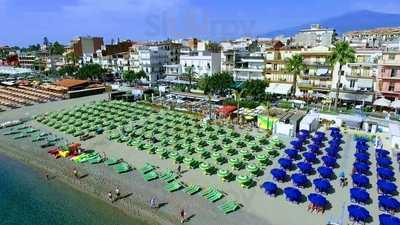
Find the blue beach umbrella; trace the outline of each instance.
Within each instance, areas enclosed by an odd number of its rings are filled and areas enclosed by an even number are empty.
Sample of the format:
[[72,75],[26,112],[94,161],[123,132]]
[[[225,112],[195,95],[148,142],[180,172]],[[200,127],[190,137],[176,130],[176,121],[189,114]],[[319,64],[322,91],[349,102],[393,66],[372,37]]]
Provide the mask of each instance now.
[[293,140],[289,143],[294,147],[292,148],[299,149],[302,147],[302,142],[299,140]]
[[285,152],[290,159],[294,159],[298,157],[298,153],[299,151],[295,149],[286,149]]
[[400,218],[387,214],[381,214],[380,216],[379,214],[379,219],[380,225],[400,225]]
[[376,151],[376,155],[378,158],[381,157],[385,157],[389,155],[390,153],[389,151],[382,149],[377,149]]
[[355,170],[359,173],[363,174],[367,174],[366,175],[370,172],[369,171],[370,168],[368,164],[361,162],[355,162],[353,165]]
[[358,222],[365,222],[371,217],[369,212],[363,207],[356,205],[349,205],[348,208],[349,216],[351,219],[352,220]]
[[311,144],[307,146],[309,147],[307,148],[311,151],[310,152],[317,154],[320,153],[320,146],[315,144]]
[[388,194],[392,195],[396,194],[397,190],[397,186],[392,182],[384,180],[378,180],[377,182],[378,190],[384,194]]
[[393,164],[392,163],[392,162],[390,158],[388,157],[381,157],[377,158],[377,164],[381,167],[388,167]]
[[300,162],[296,164],[298,165],[297,166],[302,173],[304,174],[311,175],[311,172],[312,174],[314,170],[311,164],[307,162]]
[[369,181],[368,177],[364,176],[366,175],[359,174],[355,173],[357,174],[353,174],[352,177],[353,182],[356,186],[361,187],[367,188],[369,185],[370,184]]
[[332,187],[329,181],[329,180],[321,178],[318,178],[316,179],[313,180],[314,187],[315,185],[315,190],[318,192],[324,193],[328,193],[329,191]]
[[300,173],[296,173],[291,176],[291,177],[294,184],[295,185],[299,187],[305,187],[306,185],[309,181],[305,175]]
[[391,169],[383,167],[379,167],[381,168],[377,168],[377,171],[378,175],[380,178],[390,180],[394,178],[394,173]]
[[312,162],[312,163],[317,161],[317,159],[316,154],[310,152],[306,152],[304,153],[303,154],[303,155],[306,161],[311,162]]
[[276,195],[278,190],[278,187],[275,183],[271,182],[267,182],[269,181],[265,182],[264,182],[261,187],[263,188],[268,195]]
[[325,207],[329,204],[328,203],[327,199],[323,196],[319,194],[315,193],[312,193],[308,195],[308,198],[311,203],[317,206],[321,207]]
[[287,200],[291,202],[299,203],[301,199],[302,195],[302,193],[296,188],[290,187],[288,187],[284,189],[284,193],[286,197]]
[[359,188],[351,188],[350,191],[350,196],[352,201],[354,201],[358,203],[362,203],[366,204],[370,199],[370,195],[369,194],[365,189]]
[[400,202],[394,198],[389,196],[382,195],[378,197],[379,204],[379,208],[383,209],[387,211],[396,211],[400,209]]
[[289,159],[285,158],[280,158],[278,161],[278,162],[283,169],[291,169],[293,166],[293,161]]
[[331,179],[333,178],[334,173],[332,169],[332,168],[327,167],[323,166],[322,166],[317,169],[317,170],[320,175],[322,178]]
[[360,162],[368,162],[369,160],[369,155],[365,153],[355,153],[354,155],[357,161]]
[[271,174],[275,180],[279,181],[283,181],[287,175],[285,170],[276,168],[275,168],[271,170]]
[[336,166],[336,158],[334,157],[328,156],[324,156],[321,158],[324,163],[326,167],[332,167],[332,168]]

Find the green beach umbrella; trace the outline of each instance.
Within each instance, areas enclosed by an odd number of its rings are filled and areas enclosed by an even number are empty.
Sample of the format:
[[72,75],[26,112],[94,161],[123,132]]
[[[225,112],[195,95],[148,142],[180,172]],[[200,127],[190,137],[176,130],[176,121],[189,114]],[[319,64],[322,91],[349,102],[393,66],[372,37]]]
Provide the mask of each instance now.
[[223,169],[219,169],[217,172],[217,176],[220,177],[223,182],[227,181],[227,179],[230,175],[230,172],[227,170]]
[[248,172],[250,172],[252,174],[257,174],[259,170],[258,166],[254,164],[248,164],[246,168]]
[[210,174],[210,171],[212,167],[209,163],[204,162],[200,164],[199,167],[206,175]]

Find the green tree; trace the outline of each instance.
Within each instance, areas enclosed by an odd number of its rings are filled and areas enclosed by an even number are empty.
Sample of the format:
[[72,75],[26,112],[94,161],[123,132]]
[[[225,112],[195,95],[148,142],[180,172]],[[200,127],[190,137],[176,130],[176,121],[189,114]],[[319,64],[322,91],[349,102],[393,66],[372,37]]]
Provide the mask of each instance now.
[[297,84],[297,79],[298,77],[301,73],[303,71],[306,69],[306,66],[303,61],[304,59],[302,55],[296,54],[289,58],[287,59],[285,65],[286,69],[288,72],[293,74],[293,82],[292,95],[294,96],[296,92]]
[[49,50],[49,54],[52,55],[61,55],[63,54],[65,50],[63,45],[62,45],[56,41],[55,43],[50,46]]
[[348,63],[351,63],[355,61],[355,50],[351,47],[350,46],[348,42],[342,41],[340,41],[335,44],[335,48],[330,55],[329,54],[328,61],[333,69],[336,64],[339,64],[338,77],[338,79],[336,85],[336,93],[334,105],[335,110],[337,110],[339,97],[339,90],[341,81],[342,67]]
[[66,76],[64,75],[70,76],[74,76],[74,75],[77,71],[78,70],[76,66],[72,65],[66,65],[64,66],[58,70],[58,75],[61,76]]
[[234,83],[232,74],[231,74],[227,72],[222,72],[220,73],[216,73],[209,77],[207,76],[202,77],[199,82],[199,88],[205,92],[207,94],[218,94],[224,96],[225,96],[227,91],[233,84]]
[[139,80],[144,79],[149,80],[149,78],[145,71],[143,70],[138,71],[140,72],[135,73],[134,80],[134,81],[136,84]]
[[189,86],[188,88],[189,92],[190,92],[192,88],[192,84],[193,78],[196,73],[196,72],[193,71],[193,66],[185,68],[185,72],[186,71],[183,75],[184,75],[184,77],[188,78],[189,82]]
[[73,52],[69,52],[71,53],[66,54],[65,58],[67,63],[73,63],[71,64],[75,65],[77,64],[79,59],[77,55]]
[[122,75],[123,80],[127,81],[130,85],[131,85],[133,81],[136,74],[134,71],[130,70],[126,71],[124,71]]
[[85,64],[80,68],[76,74],[76,78],[81,79],[98,79],[102,78],[105,71],[100,65],[96,64]]
[[221,52],[222,48],[220,44],[215,42],[210,42],[206,44],[206,50],[212,52],[216,53]]
[[266,94],[265,91],[266,86],[267,88],[267,82],[263,80],[249,80],[244,82],[242,88],[245,97],[250,97],[254,100],[260,100],[264,98]]

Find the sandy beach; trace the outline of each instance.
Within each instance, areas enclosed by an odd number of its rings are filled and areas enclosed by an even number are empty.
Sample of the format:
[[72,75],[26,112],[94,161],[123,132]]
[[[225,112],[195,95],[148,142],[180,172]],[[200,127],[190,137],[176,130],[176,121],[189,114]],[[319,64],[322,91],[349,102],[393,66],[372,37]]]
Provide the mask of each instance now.
[[[214,185],[227,194],[224,198],[216,203],[210,203],[199,195],[189,196],[181,191],[170,193],[163,189],[163,183],[159,181],[146,182],[136,170],[123,174],[118,174],[110,168],[103,164],[94,165],[82,164],[77,164],[67,159],[55,159],[50,156],[47,151],[32,143],[29,138],[16,141],[7,136],[0,135],[1,153],[24,162],[53,175],[80,190],[106,201],[106,193],[119,187],[123,196],[127,194],[127,197],[111,204],[119,208],[127,214],[160,224],[178,224],[179,209],[184,208],[190,218],[187,224],[202,225],[245,225],[249,224],[256,225],[309,225],[326,224],[331,221],[348,223],[347,206],[350,202],[349,190],[351,185],[341,189],[338,179],[331,181],[334,188],[334,193],[326,196],[332,207],[323,214],[313,214],[307,211],[308,201],[297,205],[287,202],[283,195],[273,198],[267,196],[258,186],[248,189],[243,189],[235,182],[221,182],[217,176],[206,176],[199,170],[190,170],[182,174],[181,180],[186,183],[194,183],[204,187]],[[105,152],[109,157],[122,158],[135,168],[140,168],[147,162],[158,166],[160,170],[177,168],[170,160],[162,160],[156,155],[149,155],[145,152],[134,150],[125,144],[109,141],[104,133],[82,143],[83,148],[94,149],[98,152]],[[1,113],[0,117],[3,121],[33,116],[39,114],[103,99],[108,96],[101,95],[38,105]],[[344,135],[345,142],[342,146],[341,157],[338,161],[340,168],[335,170],[336,175],[343,171],[347,175],[351,174],[352,165],[354,161],[355,143],[352,139],[352,134],[350,132]],[[372,200],[372,204],[366,206],[374,218],[371,224],[378,224],[377,218],[380,213],[378,209],[376,186],[376,166],[372,162],[371,169],[373,173],[369,178],[372,186],[369,190]],[[229,199],[235,200],[243,205],[241,209],[229,215],[224,215],[216,207]],[[77,138],[64,134],[31,120],[28,125],[42,130],[51,132],[69,141],[77,141]],[[275,159],[273,165],[267,167],[262,176],[256,178],[259,185],[266,181],[273,181],[269,170],[279,167]],[[164,204],[160,209],[154,210],[149,207],[149,201],[154,195]],[[73,167],[77,167],[79,172],[88,176],[79,180],[72,176]],[[301,190],[304,196],[314,192],[313,187],[309,187]],[[293,186],[290,181],[279,185],[282,189],[288,186]],[[308,178],[312,180],[319,175],[313,175]],[[290,139],[281,137],[287,144]]]

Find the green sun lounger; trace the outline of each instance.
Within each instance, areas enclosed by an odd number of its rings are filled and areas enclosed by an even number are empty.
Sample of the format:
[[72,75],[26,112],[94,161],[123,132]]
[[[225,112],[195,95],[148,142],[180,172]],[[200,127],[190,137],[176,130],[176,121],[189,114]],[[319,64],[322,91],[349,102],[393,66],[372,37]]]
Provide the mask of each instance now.
[[164,187],[164,189],[168,191],[169,192],[173,192],[178,190],[182,188],[183,186],[184,188],[184,184],[182,182],[178,181],[174,181],[170,183],[167,183]]
[[146,164],[141,168],[138,170],[143,174],[145,174],[154,170],[155,168],[156,167],[148,163],[144,163]]
[[103,159],[99,154],[98,156],[88,160],[88,163],[93,164],[98,164],[102,162],[103,160]]
[[222,198],[223,196],[223,194],[214,187],[209,187],[208,189],[202,192],[202,196],[204,196],[208,201],[213,202],[214,202]]
[[131,168],[128,163],[124,162],[117,164],[113,166],[114,169],[117,173],[122,174],[120,173],[125,173],[131,171]]
[[33,138],[32,141],[33,142],[39,142],[45,140],[45,137],[37,136]]
[[198,185],[193,184],[189,186],[184,189],[184,192],[190,195],[193,195],[197,193],[201,190],[201,187]]
[[113,159],[111,158],[105,161],[105,163],[106,165],[111,166],[119,163],[119,160]]
[[19,134],[14,137],[15,140],[20,139],[22,139],[28,137],[29,135],[22,133]]
[[160,179],[161,179],[167,182],[168,183],[174,181],[177,177],[172,170],[168,170],[164,172],[160,175]]
[[38,131],[39,131],[39,129],[35,129],[31,128],[25,131],[27,132],[25,133],[29,134],[34,133]]
[[237,210],[240,208],[239,204],[238,204],[234,201],[227,201],[227,202],[223,204],[218,206],[218,209],[222,211],[224,214],[228,214]]
[[152,171],[145,173],[141,173],[143,178],[144,178],[145,181],[150,181],[154,180],[158,178],[158,174],[154,171]]

